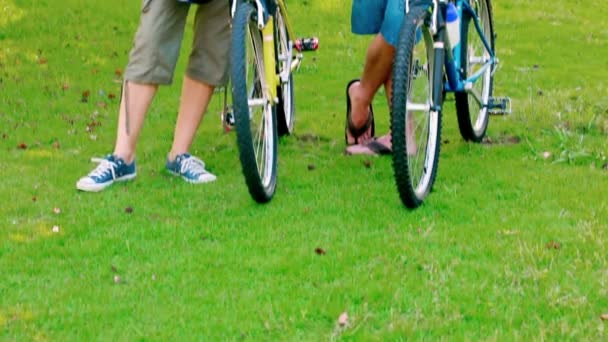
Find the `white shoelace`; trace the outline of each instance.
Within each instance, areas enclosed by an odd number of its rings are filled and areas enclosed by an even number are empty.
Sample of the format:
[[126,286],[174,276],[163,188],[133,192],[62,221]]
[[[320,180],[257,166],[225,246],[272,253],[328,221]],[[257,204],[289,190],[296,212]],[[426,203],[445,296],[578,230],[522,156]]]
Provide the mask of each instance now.
[[186,159],[181,163],[180,172],[181,173],[183,174],[189,171],[194,174],[197,175],[209,173],[205,170],[205,165],[203,161],[195,157],[191,156],[190,157]]
[[111,173],[112,177],[112,179],[116,179],[115,170],[117,166],[117,164],[106,159],[100,158],[92,158],[91,161],[95,163],[99,163],[99,164],[89,175],[89,177],[97,177],[101,178],[102,177],[109,172]]

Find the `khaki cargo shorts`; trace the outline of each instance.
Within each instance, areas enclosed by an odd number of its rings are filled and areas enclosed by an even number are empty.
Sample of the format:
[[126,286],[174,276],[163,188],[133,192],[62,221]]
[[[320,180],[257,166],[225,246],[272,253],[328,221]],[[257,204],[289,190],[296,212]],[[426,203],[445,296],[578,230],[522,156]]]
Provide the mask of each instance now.
[[[126,80],[146,84],[171,84],[183,37],[189,9],[191,5],[180,3],[175,0],[143,0],[142,11],[139,25],[124,76]],[[194,26],[194,37],[188,63],[186,74],[193,79],[212,85],[217,86],[226,84],[228,79],[230,41],[231,37],[229,0],[214,0],[209,3],[198,5],[192,5],[192,9],[196,11]]]

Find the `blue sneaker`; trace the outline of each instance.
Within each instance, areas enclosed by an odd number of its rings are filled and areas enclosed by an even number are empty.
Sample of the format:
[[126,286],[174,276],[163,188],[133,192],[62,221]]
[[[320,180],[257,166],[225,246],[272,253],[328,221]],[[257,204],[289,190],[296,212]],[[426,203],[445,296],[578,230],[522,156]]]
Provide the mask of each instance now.
[[184,154],[178,155],[174,161],[167,161],[166,166],[167,171],[173,175],[180,176],[187,182],[192,183],[204,183],[216,181],[217,177],[206,170],[205,165],[203,161],[185,152]]
[[116,181],[125,181],[130,180],[136,177],[136,173],[135,162],[127,165],[124,160],[113,155],[108,155],[107,157],[102,159],[93,157],[92,162],[100,163],[97,167],[86,176],[78,180],[75,187],[79,190],[91,192],[97,192],[102,190],[114,183]]

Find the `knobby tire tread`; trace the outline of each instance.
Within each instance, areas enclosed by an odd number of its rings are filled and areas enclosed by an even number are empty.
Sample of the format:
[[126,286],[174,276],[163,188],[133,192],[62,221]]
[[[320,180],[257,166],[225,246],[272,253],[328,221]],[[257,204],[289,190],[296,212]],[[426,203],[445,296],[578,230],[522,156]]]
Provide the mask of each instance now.
[[246,73],[247,63],[246,59],[247,29],[252,16],[255,12],[253,6],[247,3],[239,3],[233,23],[231,62],[231,76],[233,100],[233,105],[235,117],[235,124],[237,135],[237,142],[242,169],[249,192],[255,201],[259,203],[265,203],[270,201],[274,194],[276,186],[277,170],[277,158],[276,125],[273,131],[275,141],[273,155],[271,180],[269,186],[264,186],[261,178],[262,176],[258,171],[250,125]]
[[[406,104],[408,93],[408,82],[411,58],[416,40],[416,24],[429,18],[428,6],[416,6],[411,8],[404,21],[401,30],[395,57],[393,72],[393,80],[391,122],[393,157],[393,167],[397,190],[404,205],[410,209],[414,209],[420,206],[431,189],[434,183],[437,171],[440,146],[441,120],[441,113],[438,113],[438,125],[436,135],[436,148],[432,157],[435,161],[428,185],[428,189],[422,197],[418,197],[412,184],[412,177],[408,161],[406,141]],[[431,84],[431,89],[441,89]],[[393,132],[405,132],[397,135]],[[430,83],[434,77],[430,75]]]
[[[477,143],[481,142],[485,136],[489,122],[489,113],[486,113],[485,121],[480,132],[476,134],[471,118],[471,114],[468,99],[469,95],[465,92],[455,92],[455,100],[458,123],[459,130],[464,140]],[[490,46],[494,52],[495,50],[495,40],[494,33],[493,12],[491,2],[491,0],[479,0],[485,2],[487,6],[490,31]],[[465,46],[462,50],[461,63],[462,67],[466,69],[466,65],[468,57],[468,50]],[[468,27],[463,27],[461,34],[462,42],[468,42]],[[493,76],[491,76],[489,84],[489,93],[491,98],[493,92]],[[472,21],[468,25],[475,25]]]

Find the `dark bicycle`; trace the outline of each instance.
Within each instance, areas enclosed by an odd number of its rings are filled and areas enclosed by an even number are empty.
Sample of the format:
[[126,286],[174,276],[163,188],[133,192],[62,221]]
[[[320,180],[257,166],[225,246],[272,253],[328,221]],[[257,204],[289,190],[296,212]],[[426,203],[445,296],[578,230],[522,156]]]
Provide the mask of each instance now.
[[459,128],[462,136],[466,141],[481,142],[486,133],[490,114],[507,114],[511,112],[509,97],[493,97],[493,78],[499,62],[495,50],[495,38],[491,0],[406,0],[406,14],[401,30],[394,63],[391,111],[391,128],[393,152],[393,166],[398,192],[403,203],[409,208],[415,208],[421,205],[431,190],[437,173],[440,145],[442,104],[446,93],[454,92]]

